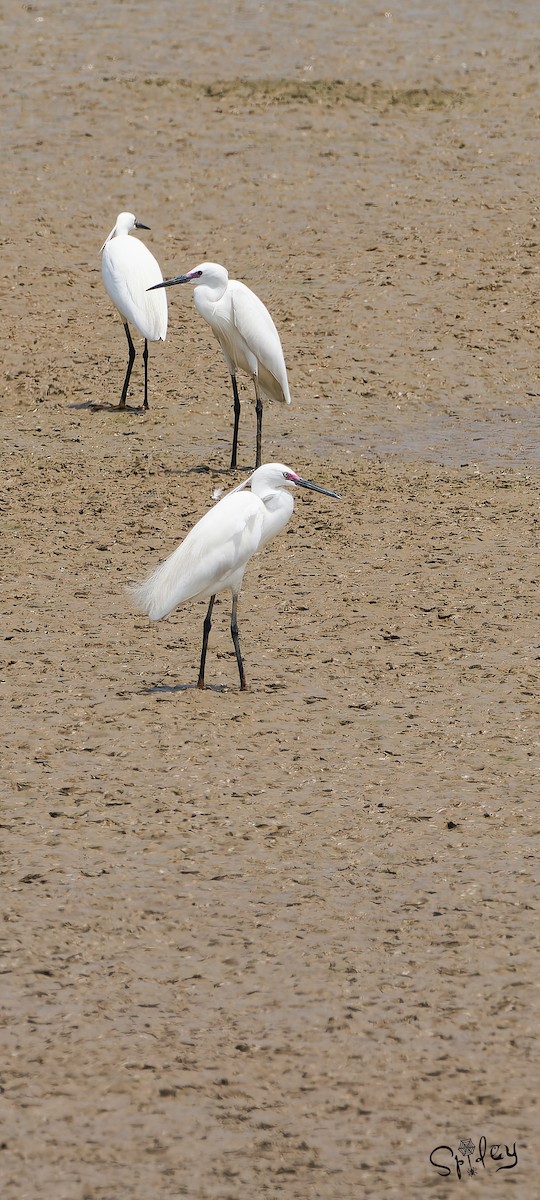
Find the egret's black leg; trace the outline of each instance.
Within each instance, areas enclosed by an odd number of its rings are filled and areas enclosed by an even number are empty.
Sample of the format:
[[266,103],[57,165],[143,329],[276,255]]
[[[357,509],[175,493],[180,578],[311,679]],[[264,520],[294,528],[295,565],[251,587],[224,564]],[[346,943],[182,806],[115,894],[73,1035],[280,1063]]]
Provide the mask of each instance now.
[[148,395],[147,397],[148,389],[148,346],[147,339],[145,339],[143,355],[144,367],[144,409],[148,409]]
[[128,342],[129,352],[128,364],[125,377],[119,408],[124,408],[126,404],[127,393],[134,360],[136,353],[130,333],[129,327],[126,321],[124,328]]
[[203,627],[203,639],[199,673],[197,685],[198,689],[204,689],[205,685],[204,677],[206,656],[209,636],[211,628],[211,617],[214,604],[216,597],[214,593],[210,599],[208,608]]
[[233,392],[234,408],[234,419],[233,438],[230,468],[235,470],[237,463],[237,453],[240,411],[240,404],[236,376],[232,374],[231,379]]
[[232,603],[231,623],[230,627],[239,671],[240,681],[240,686],[241,690],[246,690],[246,682],[243,663],[239,641],[239,635],[237,621],[237,604],[238,598],[235,594]]
[[256,469],[261,465],[262,435],[262,424],[263,406],[257,380],[255,377],[254,381],[256,397],[256,418],[257,422],[256,445]]

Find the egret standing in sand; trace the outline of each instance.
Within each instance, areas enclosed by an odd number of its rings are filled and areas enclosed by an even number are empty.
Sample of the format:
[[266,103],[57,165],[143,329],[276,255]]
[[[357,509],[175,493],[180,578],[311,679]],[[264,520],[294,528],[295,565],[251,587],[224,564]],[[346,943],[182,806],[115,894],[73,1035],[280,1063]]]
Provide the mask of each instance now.
[[241,691],[247,687],[240,648],[237,620],[237,604],[245,570],[250,558],[284,528],[291,516],[294,508],[293,498],[288,489],[302,487],[339,499],[339,495],[299,476],[283,464],[271,463],[260,467],[210,509],[191,530],[179,547],[140,584],[130,589],[137,608],[155,621],[166,617],[174,608],[191,600],[210,598],[204,625],[198,684],[201,689],[205,687],[205,665],[212,612],[217,593],[228,588],[232,594],[231,632],[239,671]]
[[148,410],[148,341],[165,340],[167,329],[167,301],[164,293],[150,294],[151,287],[163,281],[159,264],[143,242],[129,236],[131,229],[150,229],[131,213],[121,212],[102,248],[102,274],[105,287],[123,320],[129,349],[129,358],[119,408],[125,408],[129,383],[135,355],[135,350],[129,328],[129,323],[133,325],[144,338],[144,408]]
[[218,263],[204,262],[186,274],[155,284],[154,289],[189,282],[194,283],[194,300],[197,310],[209,323],[220,345],[226,361],[232,384],[234,409],[234,428],[230,468],[236,468],[240,406],[236,376],[239,369],[251,375],[255,388],[257,425],[256,446],[256,468],[261,465],[261,454],[263,397],[290,405],[291,400],[283,352],[278,332],[270,314],[260,299],[242,282],[229,278],[227,270]]

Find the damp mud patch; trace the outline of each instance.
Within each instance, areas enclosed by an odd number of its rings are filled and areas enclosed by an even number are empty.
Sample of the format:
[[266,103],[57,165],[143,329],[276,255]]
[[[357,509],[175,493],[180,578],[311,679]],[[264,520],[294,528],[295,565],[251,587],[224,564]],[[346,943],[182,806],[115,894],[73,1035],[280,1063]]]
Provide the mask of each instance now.
[[379,82],[364,84],[358,81],[337,79],[292,80],[279,78],[247,79],[238,78],[213,82],[208,84],[186,81],[175,81],[157,77],[145,79],[146,85],[176,89],[236,104],[243,101],[262,107],[300,103],[317,104],[332,107],[342,104],[358,103],[381,113],[396,108],[403,110],[449,110],[470,102],[478,97],[464,89],[446,89],[434,84],[424,87],[394,88]]

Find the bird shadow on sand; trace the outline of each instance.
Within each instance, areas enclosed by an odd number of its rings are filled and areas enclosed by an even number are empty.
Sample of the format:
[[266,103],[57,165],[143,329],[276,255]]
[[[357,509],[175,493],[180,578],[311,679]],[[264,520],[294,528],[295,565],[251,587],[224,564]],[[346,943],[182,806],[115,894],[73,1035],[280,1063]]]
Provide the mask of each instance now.
[[231,478],[231,482],[237,477],[247,476],[253,472],[254,468],[241,466],[236,468],[224,467],[212,464],[201,463],[196,465],[185,468],[172,467],[172,468],[164,467],[164,473],[181,477],[187,477],[196,474],[205,474],[221,478],[226,476]]
[[206,684],[204,689],[199,689],[196,683],[168,685],[165,684],[150,686],[141,689],[141,694],[145,695],[154,696],[158,700],[162,700],[169,696],[172,697],[177,694],[192,691],[196,692],[199,691],[203,696],[205,692],[216,693],[223,693],[233,691],[228,685],[218,685]]
[[[216,694],[237,694],[241,696],[254,689],[249,686],[242,692],[240,688],[231,684],[206,684],[204,689],[199,689],[196,683],[169,685],[164,684],[145,687],[141,690],[141,694],[155,697],[159,701],[164,700],[168,697],[172,698],[177,694],[193,691],[200,691],[203,696],[205,692]],[[270,694],[287,689],[287,681],[275,680],[259,686],[255,684],[255,690],[259,690]]]
[[124,408],[120,408],[117,404],[88,401],[72,403],[68,407],[73,410],[87,410],[91,412],[102,412],[115,413],[121,416],[126,414],[131,415],[143,415],[150,410],[146,410],[141,406],[133,406],[126,404]]

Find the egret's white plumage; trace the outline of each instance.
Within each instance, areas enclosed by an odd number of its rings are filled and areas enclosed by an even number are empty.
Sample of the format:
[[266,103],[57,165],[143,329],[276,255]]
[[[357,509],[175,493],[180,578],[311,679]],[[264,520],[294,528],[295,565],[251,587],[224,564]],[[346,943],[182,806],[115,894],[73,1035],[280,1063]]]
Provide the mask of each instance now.
[[166,616],[176,607],[190,600],[210,598],[205,624],[198,687],[204,687],[204,670],[213,604],[217,593],[228,588],[233,596],[231,630],[239,671],[241,688],[245,688],[245,678],[239,643],[236,617],[237,601],[246,567],[251,557],[284,528],[293,512],[294,500],[288,489],[299,486],[336,498],[337,494],[299,476],[283,464],[271,463],[261,467],[207,511],[187,535],[179,547],[140,584],[130,589],[137,608],[154,620],[159,620]]
[[145,379],[144,407],[148,409],[147,382],[148,341],[165,340],[167,331],[167,302],[165,293],[151,291],[153,287],[163,281],[163,277],[158,262],[143,242],[128,236],[134,228],[149,229],[131,213],[124,212],[119,214],[115,225],[102,247],[102,276],[106,290],[123,320],[129,348],[129,359],[119,407],[125,407],[128,388],[135,352],[128,325],[132,324],[145,339],[144,357]]
[[194,283],[194,300],[197,310],[209,323],[222,349],[232,381],[234,408],[234,427],[231,468],[236,467],[240,407],[236,378],[238,370],[246,372],[253,379],[256,399],[257,427],[256,468],[261,464],[262,397],[290,405],[291,399],[284,357],[279,335],[271,315],[256,294],[240,281],[229,278],[227,270],[218,263],[204,262],[185,275],[179,276],[153,286],[159,288],[186,282]]

